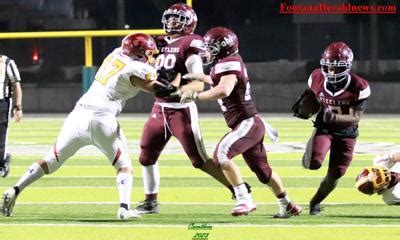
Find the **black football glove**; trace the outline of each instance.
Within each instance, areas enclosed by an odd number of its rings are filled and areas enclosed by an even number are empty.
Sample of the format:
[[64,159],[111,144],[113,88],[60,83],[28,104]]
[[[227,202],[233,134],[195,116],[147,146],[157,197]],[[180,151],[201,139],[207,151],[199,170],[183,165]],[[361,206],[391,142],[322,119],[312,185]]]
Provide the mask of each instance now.
[[164,80],[170,82],[172,82],[174,80],[178,73],[173,69],[166,69],[163,67],[157,71],[158,75],[158,79],[160,80]]
[[154,86],[155,95],[158,97],[165,97],[170,96],[171,93],[177,92],[178,88],[170,83],[170,82],[163,79],[156,80],[162,84],[155,83]]

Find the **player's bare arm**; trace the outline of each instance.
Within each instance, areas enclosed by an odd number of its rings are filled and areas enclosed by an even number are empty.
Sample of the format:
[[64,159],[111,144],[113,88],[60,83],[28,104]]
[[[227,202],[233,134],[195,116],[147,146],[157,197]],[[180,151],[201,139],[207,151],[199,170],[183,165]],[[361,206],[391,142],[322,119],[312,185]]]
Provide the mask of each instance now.
[[212,84],[212,80],[210,76],[208,75],[206,75],[202,73],[187,73],[189,74],[185,74],[182,78],[190,80],[196,80],[204,82],[210,84]]
[[[334,114],[330,117],[333,119],[330,121],[340,125],[349,125],[358,124],[363,114],[363,111],[355,111],[354,108],[350,108],[349,113],[349,114]],[[325,115],[324,113],[324,117],[325,119]]]
[[[153,92],[153,93],[162,91],[165,92],[171,92],[171,93],[176,91],[176,88],[174,84],[175,79],[172,83],[164,82],[160,82],[156,80],[151,81],[144,79],[142,79],[136,76],[131,76],[130,79],[132,85],[141,89],[144,91],[149,92]],[[176,77],[176,79],[180,80],[180,73],[178,73]]]
[[188,101],[196,100],[196,99],[204,101],[221,99],[229,96],[233,90],[237,82],[237,78],[235,74],[230,74],[228,75],[222,76],[218,85],[213,88],[206,91],[202,92],[199,93],[190,89],[185,91],[180,90],[184,93],[181,96],[181,103]]
[[197,91],[195,92],[203,91],[204,87],[204,82],[197,80],[196,80],[189,82],[190,83],[184,85],[180,87],[181,92],[184,92],[190,90]]
[[237,82],[237,78],[235,74],[230,74],[221,77],[219,84],[215,87],[209,90],[202,92],[198,94],[197,99],[202,100],[215,100],[224,98],[229,96],[233,90]]
[[16,122],[18,122],[22,119],[23,115],[22,106],[22,93],[21,84],[18,82],[11,82],[11,85],[13,93],[13,100],[14,104],[13,111],[13,115]]

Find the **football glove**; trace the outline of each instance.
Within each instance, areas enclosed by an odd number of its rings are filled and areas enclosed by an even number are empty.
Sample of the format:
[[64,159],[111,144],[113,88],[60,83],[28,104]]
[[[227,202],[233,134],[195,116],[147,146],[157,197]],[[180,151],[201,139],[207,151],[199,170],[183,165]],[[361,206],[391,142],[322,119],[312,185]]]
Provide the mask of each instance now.
[[181,104],[192,101],[196,100],[198,96],[198,93],[195,91],[191,89],[190,89],[186,91],[181,94],[180,104],[181,102]]
[[156,80],[162,84],[156,83],[154,85],[154,92],[157,97],[165,97],[169,96],[173,93],[176,93],[178,89],[178,88],[170,83],[170,82],[163,79]]
[[306,89],[291,108],[294,114],[293,116],[303,119],[307,119],[319,111],[320,107],[320,104],[318,100],[310,89]]
[[173,69],[166,69],[163,67],[157,71],[158,75],[158,80],[164,80],[170,82],[172,82],[174,80],[178,73]]

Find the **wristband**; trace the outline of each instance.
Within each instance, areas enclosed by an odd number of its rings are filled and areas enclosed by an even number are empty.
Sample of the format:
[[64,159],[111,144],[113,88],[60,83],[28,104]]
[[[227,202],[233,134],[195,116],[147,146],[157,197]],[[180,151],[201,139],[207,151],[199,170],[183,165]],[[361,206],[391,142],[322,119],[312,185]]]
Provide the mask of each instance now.
[[14,107],[12,107],[18,111],[22,111],[22,105],[14,105]]

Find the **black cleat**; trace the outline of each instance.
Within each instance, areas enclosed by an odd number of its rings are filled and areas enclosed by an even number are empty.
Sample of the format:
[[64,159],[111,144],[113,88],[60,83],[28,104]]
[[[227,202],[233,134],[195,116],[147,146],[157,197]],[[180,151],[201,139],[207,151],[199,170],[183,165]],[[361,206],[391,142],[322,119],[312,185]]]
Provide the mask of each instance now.
[[149,201],[150,200],[143,200],[145,201],[141,202],[142,203],[133,210],[138,214],[158,214],[159,212],[159,208],[157,200],[153,200]]
[[0,176],[4,177],[3,178],[7,177],[7,174],[8,176],[10,170],[9,166],[12,158],[12,155],[9,153],[7,153],[2,166],[0,166]]
[[[231,192],[232,196],[231,197],[232,200],[236,200],[236,198],[234,190],[232,186],[229,186],[229,188]],[[247,189],[248,193],[251,193],[251,186],[246,182],[244,182],[245,185]]]
[[310,202],[309,209],[309,214],[312,215],[321,215],[321,212],[323,209],[320,205],[319,203],[315,204],[311,204]]

